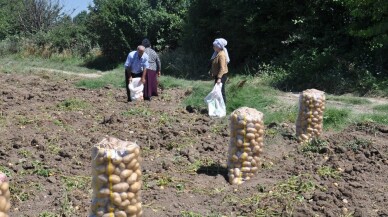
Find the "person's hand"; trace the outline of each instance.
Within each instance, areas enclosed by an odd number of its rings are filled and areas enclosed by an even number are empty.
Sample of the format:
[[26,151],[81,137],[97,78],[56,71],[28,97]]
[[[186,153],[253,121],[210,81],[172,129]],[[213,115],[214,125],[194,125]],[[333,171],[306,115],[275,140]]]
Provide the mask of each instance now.
[[220,84],[221,83],[221,79],[217,79],[217,84]]
[[144,85],[146,81],[146,79],[145,78],[141,78],[141,81]]
[[161,75],[161,71],[158,71],[158,77],[162,76]]

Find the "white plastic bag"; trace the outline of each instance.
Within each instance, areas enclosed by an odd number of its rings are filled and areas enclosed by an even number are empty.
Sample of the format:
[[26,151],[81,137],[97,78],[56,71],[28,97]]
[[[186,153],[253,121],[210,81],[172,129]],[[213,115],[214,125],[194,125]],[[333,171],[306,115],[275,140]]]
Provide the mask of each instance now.
[[221,90],[222,86],[222,83],[218,84],[215,84],[214,88],[213,89],[205,98],[205,103],[209,104],[208,105],[208,108],[209,116],[214,117],[224,117],[226,114],[226,107],[223,99]]
[[133,101],[142,100],[143,98],[143,92],[144,86],[141,81],[141,78],[133,78],[131,82],[129,83],[128,87],[130,91],[130,96]]

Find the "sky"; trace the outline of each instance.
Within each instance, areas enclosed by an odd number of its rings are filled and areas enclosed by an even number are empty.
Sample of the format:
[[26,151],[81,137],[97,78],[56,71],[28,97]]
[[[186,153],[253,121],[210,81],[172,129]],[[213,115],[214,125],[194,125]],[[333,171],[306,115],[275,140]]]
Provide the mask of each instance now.
[[70,14],[73,18],[74,17],[79,13],[84,10],[88,10],[88,5],[91,4],[92,4],[93,0],[61,0],[60,2],[64,7],[64,11],[66,14]]

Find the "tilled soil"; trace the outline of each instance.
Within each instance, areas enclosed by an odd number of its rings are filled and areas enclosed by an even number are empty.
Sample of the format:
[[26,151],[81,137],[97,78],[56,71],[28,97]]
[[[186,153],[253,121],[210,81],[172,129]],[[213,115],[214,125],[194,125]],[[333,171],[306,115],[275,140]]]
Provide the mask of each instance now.
[[161,90],[161,95],[150,102],[126,103],[124,90],[107,87],[95,90],[76,88],[73,83],[79,78],[66,75],[28,74],[0,74],[1,89],[0,94],[0,170],[7,173],[10,177],[12,200],[11,216],[87,216],[91,199],[91,147],[107,135],[126,140],[136,141],[142,148],[143,188],[142,192],[144,216],[344,216],[388,216],[388,127],[369,123],[355,124],[340,132],[328,132],[313,146],[299,146],[294,137],[293,123],[271,124],[267,126],[262,167],[256,177],[240,186],[231,186],[227,181],[226,163],[229,134],[227,119],[212,119],[206,116],[206,111],[196,111],[182,107],[180,103],[185,96],[185,91],[177,89]]

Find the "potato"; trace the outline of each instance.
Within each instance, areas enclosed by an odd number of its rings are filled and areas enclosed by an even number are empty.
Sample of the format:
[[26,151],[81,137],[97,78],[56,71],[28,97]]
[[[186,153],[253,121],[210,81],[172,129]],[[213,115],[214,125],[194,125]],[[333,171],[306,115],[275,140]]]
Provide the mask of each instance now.
[[101,198],[105,197],[109,197],[111,192],[108,188],[102,188],[99,192],[99,197],[103,197]]
[[135,170],[132,168],[134,168],[137,163],[138,163],[136,159],[133,159],[129,164],[128,163],[126,168],[128,169]]
[[117,156],[113,158],[112,159],[112,163],[115,165],[119,165],[122,161],[122,157],[118,156]]
[[247,139],[250,140],[255,139],[255,134],[253,133],[247,133],[246,136]]
[[132,170],[124,169],[126,170],[124,170],[120,173],[120,177],[122,180],[126,180],[132,173]]
[[112,188],[114,192],[118,192],[119,193],[127,191],[129,188],[130,187],[128,183],[122,182],[123,183],[119,183],[114,185],[113,186]]
[[4,197],[8,199],[10,199],[10,191],[8,190],[5,192],[3,192]]
[[120,206],[121,207],[124,209],[126,209],[124,208],[130,205],[130,202],[127,198],[125,201],[124,199]]
[[7,213],[8,213],[11,207],[11,204],[9,200],[8,200],[5,207],[4,212]]
[[118,211],[114,213],[115,215],[115,217],[127,217],[127,215],[125,211]]
[[251,133],[254,134],[258,131],[253,127],[249,127],[248,129],[247,127],[247,133]]
[[132,173],[130,177],[129,176],[127,180],[126,180],[129,185],[130,185],[136,182],[137,181],[137,177],[138,177],[137,173]]
[[123,163],[127,164],[131,162],[133,158],[134,160],[135,156],[135,153],[130,153],[132,154],[129,154],[123,157]]
[[104,184],[108,182],[108,176],[104,174],[100,175],[98,175],[97,178],[97,182]]
[[122,162],[118,165],[118,167],[120,170],[121,171],[125,170],[126,168],[126,164]]
[[141,183],[140,182],[137,182],[133,183],[130,187],[130,191],[133,192],[138,192],[139,191],[141,187]]
[[114,194],[113,192],[113,204],[119,206],[121,205],[122,201],[120,194],[119,194],[115,192]]
[[4,211],[7,205],[7,200],[4,196],[0,196],[0,211]]
[[115,169],[114,165],[110,163],[108,163],[108,165],[106,167],[106,173],[109,174],[109,175],[114,173]]
[[128,195],[128,199],[131,200],[134,198],[135,198],[135,193],[131,192],[129,192]]
[[242,163],[243,168],[246,167],[251,167],[251,162],[247,161],[246,161]]
[[2,184],[1,182],[0,189],[2,193],[3,191],[3,193],[9,190],[9,183],[7,182],[3,182]]
[[116,175],[110,175],[109,178],[109,182],[114,183],[112,184],[117,184],[121,182],[121,180],[120,176]]
[[127,214],[132,215],[137,214],[138,210],[136,206],[132,205],[131,205],[127,207],[125,211]]

